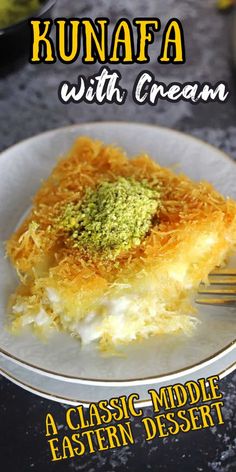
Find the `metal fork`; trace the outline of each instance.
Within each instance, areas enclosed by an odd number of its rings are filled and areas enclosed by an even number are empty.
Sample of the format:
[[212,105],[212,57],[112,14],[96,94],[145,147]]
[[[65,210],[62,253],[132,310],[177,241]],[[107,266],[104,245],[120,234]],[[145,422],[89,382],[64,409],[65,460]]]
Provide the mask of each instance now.
[[236,306],[236,269],[232,268],[227,268],[223,269],[216,269],[209,274],[209,285],[204,284],[200,284],[198,291],[198,295],[208,295],[208,297],[200,298],[195,299],[196,303],[205,305],[228,306]]

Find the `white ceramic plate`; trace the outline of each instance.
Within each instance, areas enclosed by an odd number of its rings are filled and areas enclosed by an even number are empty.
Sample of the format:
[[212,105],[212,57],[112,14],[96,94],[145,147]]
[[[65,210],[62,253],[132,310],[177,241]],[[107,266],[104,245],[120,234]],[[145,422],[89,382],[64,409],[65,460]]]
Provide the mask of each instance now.
[[85,135],[124,147],[129,155],[133,155],[144,151],[148,153],[162,165],[180,164],[180,169],[195,180],[206,179],[213,183],[222,193],[236,198],[236,164],[222,152],[194,138],[172,130],[141,124],[119,123],[102,123],[79,125],[52,131],[32,138],[10,148],[0,156],[0,240],[2,241],[0,259],[0,350],[2,355],[28,369],[46,376],[85,386],[92,385],[103,387],[148,386],[164,379],[173,382],[183,374],[192,377],[194,373],[206,366],[210,375],[212,365],[216,370],[219,361],[219,371],[227,369],[236,359],[235,333],[236,329],[235,308],[201,308],[198,313],[201,323],[194,336],[189,338],[184,335],[156,337],[144,342],[127,347],[125,357],[104,357],[92,348],[81,349],[79,342],[67,335],[59,333],[55,334],[47,343],[43,343],[30,332],[14,337],[5,329],[7,300],[16,283],[14,271],[4,257],[3,241],[7,239],[29,206],[31,198],[39,186],[42,179],[48,176],[58,157],[68,149],[76,137]]
[[[96,387],[89,385],[66,381],[44,375],[36,371],[33,371],[4,357],[0,358],[0,372],[5,377],[26,390],[39,396],[62,403],[75,405],[79,403],[88,408],[90,402],[98,402],[101,400],[117,397],[124,395],[128,396],[133,393],[139,394],[138,403],[142,406],[147,406],[151,404],[148,392],[149,384],[145,385],[135,385],[126,386],[122,385],[112,386],[109,383],[104,386],[98,385]],[[234,370],[236,366],[236,362],[231,363],[235,358],[230,351],[228,354],[212,363],[210,367],[202,365],[199,369],[191,373],[183,373],[174,380],[183,384],[190,379],[196,381],[200,378],[206,378],[210,375],[218,375],[222,378]],[[171,383],[169,379],[162,377],[161,379],[157,379],[155,383],[150,386],[157,391],[162,387],[169,385]],[[228,368],[224,368],[227,363]]]

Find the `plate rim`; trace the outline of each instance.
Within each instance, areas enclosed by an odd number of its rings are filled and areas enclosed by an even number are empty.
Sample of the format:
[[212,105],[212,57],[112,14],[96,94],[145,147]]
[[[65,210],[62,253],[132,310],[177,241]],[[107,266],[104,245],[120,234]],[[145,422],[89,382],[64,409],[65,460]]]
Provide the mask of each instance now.
[[42,375],[60,380],[63,380],[67,382],[82,384],[94,386],[132,386],[138,386],[155,383],[157,381],[170,381],[178,378],[185,374],[190,374],[199,370],[203,367],[210,365],[228,354],[232,351],[236,350],[236,341],[233,341],[225,347],[197,364],[193,364],[184,368],[171,372],[154,376],[122,380],[124,379],[115,379],[111,380],[99,379],[100,378],[95,379],[73,376],[65,374],[61,374],[50,371],[50,370],[41,368],[27,362],[23,361],[16,357],[8,353],[0,348],[0,354],[4,357],[19,365],[24,367],[31,371],[36,372]]
[[14,148],[33,140],[42,136],[46,136],[63,130],[72,130],[78,128],[84,128],[90,126],[92,127],[108,125],[124,125],[139,126],[157,129],[167,132],[175,133],[181,135],[190,140],[196,141],[199,143],[209,147],[220,154],[225,158],[226,158],[232,163],[236,166],[236,160],[229,154],[221,149],[206,141],[187,132],[174,128],[170,128],[167,126],[139,121],[113,120],[109,121],[105,120],[104,121],[91,121],[73,124],[60,127],[51,128],[50,130],[43,131],[21,140],[0,151],[0,159],[1,156]]
[[[80,400],[71,399],[64,396],[58,394],[54,394],[34,386],[27,382],[18,379],[17,376],[13,375],[11,371],[10,373],[4,368],[0,367],[0,375],[7,379],[11,381],[18,386],[31,393],[39,396],[43,398],[68,405],[75,405],[82,404],[85,408],[89,408],[91,403],[95,403],[94,401]],[[236,370],[236,360],[228,367],[223,369],[218,375],[220,380],[221,380]],[[152,401],[149,399],[138,399],[135,403],[142,407],[147,407],[152,405]]]
[[[117,379],[107,380],[98,378],[94,379],[56,373],[48,369],[45,369],[25,361],[11,354],[0,346],[0,354],[16,363],[21,365],[28,369],[51,377],[73,382],[78,383],[84,383],[88,385],[109,385],[113,386],[122,385],[143,385],[148,382],[154,383],[157,380],[178,378],[183,373],[187,374],[195,370],[202,366],[210,364],[219,357],[222,357],[235,348],[236,348],[236,338],[223,348],[212,355],[195,364],[186,367],[166,374],[162,374],[155,376],[151,376],[139,378],[130,378],[125,380],[121,379]],[[187,133],[174,128],[171,128],[157,124],[151,124],[144,122],[137,122],[118,120],[120,121],[95,121],[79,123],[55,128],[39,133],[18,142],[5,149],[0,152],[0,157],[16,148],[41,137],[49,137],[55,133],[62,131],[72,131],[77,129],[110,125],[115,126],[119,126],[121,125],[153,128],[168,133],[179,135],[190,141],[197,141],[197,143],[209,147],[219,154],[225,159],[229,160],[232,164],[236,165],[236,161],[228,154],[224,151],[209,143],[199,138]]]

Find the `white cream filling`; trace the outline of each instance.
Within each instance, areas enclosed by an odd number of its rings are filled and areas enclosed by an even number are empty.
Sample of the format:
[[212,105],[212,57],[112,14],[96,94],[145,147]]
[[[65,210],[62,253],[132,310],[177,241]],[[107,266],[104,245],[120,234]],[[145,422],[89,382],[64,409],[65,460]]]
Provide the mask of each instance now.
[[[63,301],[59,294],[53,288],[53,294],[48,287],[47,292],[48,298],[47,305],[51,305],[53,311],[60,319],[60,323],[65,331],[69,331],[72,335],[81,337],[82,344],[88,344],[107,336],[115,343],[120,341],[127,342],[134,340],[140,335],[147,337],[151,334],[167,332],[172,332],[180,329],[188,333],[197,322],[195,318],[179,315],[173,312],[166,311],[165,305],[153,292],[141,297],[136,293],[130,294],[115,298],[103,300],[101,315],[101,305],[98,305],[98,309],[88,313],[80,322],[76,316],[71,316],[63,314]],[[26,303],[22,303],[14,306],[14,312],[18,314],[17,318],[23,326],[31,324],[41,329],[45,329],[45,334],[47,334],[47,329],[53,326],[53,319],[42,306],[38,312],[30,311]]]
[[[19,302],[13,306],[13,312],[17,315],[17,319],[21,318],[21,322],[22,326],[33,323],[39,327],[48,327],[53,325],[53,318],[49,315],[44,307],[44,304],[51,306],[52,312],[59,317],[63,328],[75,335],[79,335],[83,344],[87,344],[91,342],[99,340],[105,334],[109,335],[114,342],[121,340],[130,341],[136,338],[141,333],[143,337],[156,332],[170,332],[180,329],[184,329],[187,333],[193,325],[198,321],[194,318],[178,315],[165,310],[165,304],[158,296],[155,280],[144,280],[142,286],[142,293],[132,292],[129,284],[116,284],[119,289],[126,291],[125,295],[110,297],[102,300],[98,305],[98,309],[90,312],[82,319],[78,321],[79,313],[76,313],[76,298],[75,301],[75,313],[71,316],[65,314],[63,308],[63,299],[55,288],[47,287],[40,310],[36,312],[26,303]],[[169,278],[177,282],[179,290],[191,288],[191,280],[189,283],[189,264],[179,260],[168,269],[168,274]],[[193,247],[190,256],[190,260],[196,260],[209,251],[212,246],[217,242],[217,237],[213,234],[206,234],[201,236]],[[157,315],[161,312],[161,316]]]

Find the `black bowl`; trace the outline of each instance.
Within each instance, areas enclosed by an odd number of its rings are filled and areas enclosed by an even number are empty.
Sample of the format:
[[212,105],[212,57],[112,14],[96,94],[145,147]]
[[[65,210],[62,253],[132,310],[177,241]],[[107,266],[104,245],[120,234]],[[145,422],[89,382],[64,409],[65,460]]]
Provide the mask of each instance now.
[[[30,40],[31,42],[30,26],[28,22],[29,17],[21,21],[11,25],[5,28],[0,29],[0,68],[2,69],[11,64],[21,63],[25,59],[29,58],[30,50]],[[42,0],[40,9],[30,16],[37,18],[50,18],[53,7],[57,0],[50,0],[46,1]]]

